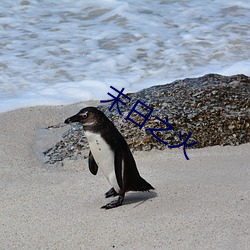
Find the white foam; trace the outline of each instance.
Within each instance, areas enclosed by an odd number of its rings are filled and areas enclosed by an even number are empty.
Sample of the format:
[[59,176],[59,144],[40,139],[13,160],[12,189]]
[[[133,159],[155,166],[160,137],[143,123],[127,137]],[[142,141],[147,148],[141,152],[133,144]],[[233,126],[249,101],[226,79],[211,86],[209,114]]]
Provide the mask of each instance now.
[[57,1],[46,0],[38,1],[14,1],[2,0],[0,8],[0,71],[1,75],[0,84],[0,112],[6,111],[18,108],[39,105],[55,105],[66,104],[93,99],[97,100],[109,98],[110,86],[114,86],[119,90],[124,87],[126,92],[133,92],[154,85],[167,83],[180,78],[199,76],[209,73],[218,73],[226,75],[241,74],[250,75],[250,60],[249,39],[250,35],[249,22],[250,2],[229,0],[201,1],[196,0],[184,1],[133,1],[99,0],[95,1],[77,0],[73,2],[69,0]]
[[234,64],[230,66],[219,71],[220,74],[230,76],[230,75],[243,74],[249,76],[250,76],[250,60],[244,60],[246,61],[241,61]]

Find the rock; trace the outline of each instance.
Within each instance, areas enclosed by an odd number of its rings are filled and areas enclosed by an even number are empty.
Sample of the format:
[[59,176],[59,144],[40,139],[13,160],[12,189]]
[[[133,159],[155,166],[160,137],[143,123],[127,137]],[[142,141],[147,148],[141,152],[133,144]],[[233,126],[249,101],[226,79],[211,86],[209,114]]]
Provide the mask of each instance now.
[[[129,101],[125,98],[122,99],[127,105],[119,105],[122,115],[120,116],[115,108],[109,112],[110,104],[104,105],[98,107],[111,119],[125,138],[132,150],[150,150],[153,148],[163,150],[169,145],[177,145],[181,143],[179,140],[179,131],[182,131],[182,137],[183,141],[191,132],[192,134],[187,144],[197,141],[196,145],[191,148],[198,148],[217,145],[238,145],[244,143],[250,142],[250,78],[244,75],[236,75],[230,77],[212,74],[197,78],[188,78],[181,80],[177,80],[170,84],[155,86],[142,90],[136,93],[132,93],[126,94],[132,99]],[[86,157],[86,155],[82,155],[83,149],[88,148],[87,142],[84,136],[81,126],[76,125],[64,134],[62,141],[58,142],[54,147],[45,151],[44,154],[50,163],[56,162],[66,158],[78,158]],[[141,130],[132,122],[125,119],[138,99],[148,106],[153,108],[153,112]],[[167,145],[154,138],[150,132],[144,130],[148,128],[169,128],[165,124],[156,119],[156,115],[165,122],[168,117],[168,123],[175,128],[172,130],[162,131],[156,135],[162,140],[168,144]],[[136,110],[145,114],[150,111],[141,105],[136,107]],[[143,122],[143,118],[137,115],[130,116],[139,123]]]

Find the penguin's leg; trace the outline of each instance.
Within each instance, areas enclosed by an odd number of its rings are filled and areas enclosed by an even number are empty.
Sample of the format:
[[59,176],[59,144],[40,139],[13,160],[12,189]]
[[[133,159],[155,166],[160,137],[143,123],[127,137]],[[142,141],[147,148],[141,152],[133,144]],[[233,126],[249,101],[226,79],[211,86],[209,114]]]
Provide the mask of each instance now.
[[113,197],[117,196],[118,194],[113,187],[109,190],[109,191],[105,193],[105,196],[106,198]]
[[109,209],[117,207],[122,205],[122,204],[124,200],[125,192],[126,191],[122,190],[119,192],[119,196],[118,199],[111,202],[101,207],[101,208],[105,209]]

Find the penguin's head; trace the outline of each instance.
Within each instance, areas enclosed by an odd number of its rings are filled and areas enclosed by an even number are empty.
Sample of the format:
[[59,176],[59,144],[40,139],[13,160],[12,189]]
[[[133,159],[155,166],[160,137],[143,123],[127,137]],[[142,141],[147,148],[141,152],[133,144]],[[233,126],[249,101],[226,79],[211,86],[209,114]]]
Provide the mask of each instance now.
[[85,128],[86,129],[87,127],[99,126],[103,124],[104,120],[108,119],[101,111],[94,107],[87,107],[81,110],[75,115],[66,119],[65,122],[67,124],[78,122],[82,124]]

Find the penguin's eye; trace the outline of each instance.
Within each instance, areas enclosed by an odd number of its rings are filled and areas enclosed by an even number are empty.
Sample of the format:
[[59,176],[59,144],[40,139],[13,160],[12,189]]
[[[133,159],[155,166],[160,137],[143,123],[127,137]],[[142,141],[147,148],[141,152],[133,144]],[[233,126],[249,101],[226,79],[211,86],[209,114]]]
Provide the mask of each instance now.
[[81,113],[79,114],[82,118],[86,119],[88,117],[88,113],[86,111],[85,113]]

